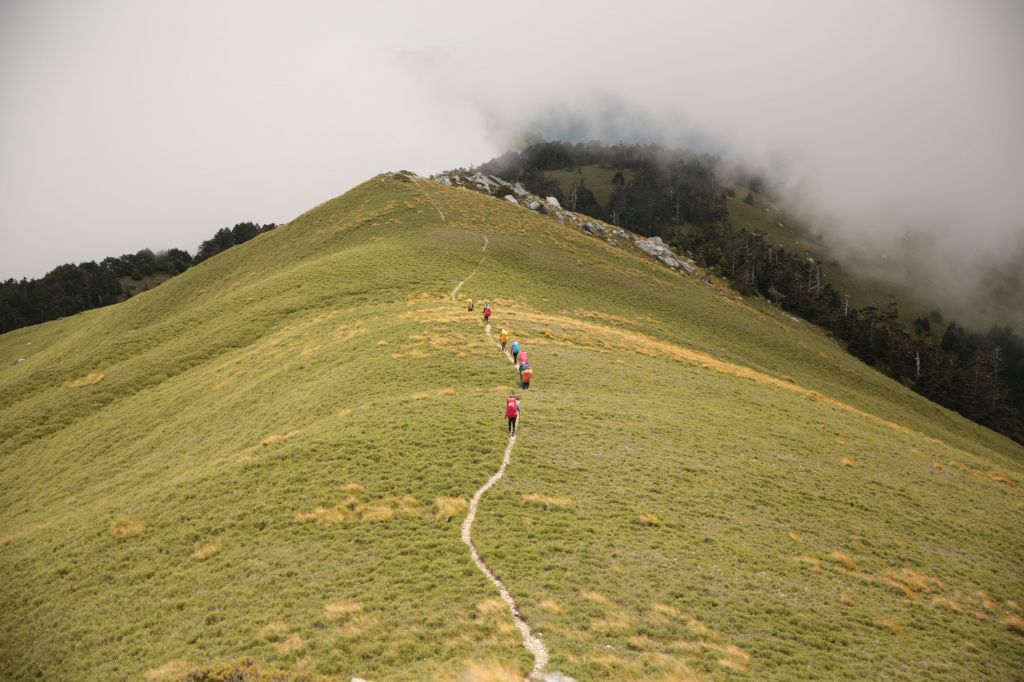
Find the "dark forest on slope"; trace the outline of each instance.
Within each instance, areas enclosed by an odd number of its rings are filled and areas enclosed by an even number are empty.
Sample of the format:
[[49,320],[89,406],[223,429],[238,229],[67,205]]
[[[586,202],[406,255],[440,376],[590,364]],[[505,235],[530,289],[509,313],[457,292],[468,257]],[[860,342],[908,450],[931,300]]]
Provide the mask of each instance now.
[[211,239],[203,241],[194,257],[184,250],[174,249],[158,252],[147,249],[117,257],[107,257],[98,263],[94,261],[60,265],[38,279],[9,280],[0,283],[0,333],[78,313],[90,309],[116,303],[174,276],[232,246],[243,243],[264,232],[274,229],[274,224],[260,225],[245,221],[230,228],[220,228]]

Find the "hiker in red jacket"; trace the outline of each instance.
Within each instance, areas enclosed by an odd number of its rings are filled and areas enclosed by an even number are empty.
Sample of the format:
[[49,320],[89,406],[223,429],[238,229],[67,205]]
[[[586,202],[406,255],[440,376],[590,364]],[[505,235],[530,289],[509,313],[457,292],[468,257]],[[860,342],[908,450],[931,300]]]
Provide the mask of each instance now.
[[509,436],[515,436],[520,409],[520,400],[513,394],[507,398],[506,402],[505,415],[508,420]]
[[488,323],[492,312],[490,304],[486,303],[483,309],[483,318],[485,325]]

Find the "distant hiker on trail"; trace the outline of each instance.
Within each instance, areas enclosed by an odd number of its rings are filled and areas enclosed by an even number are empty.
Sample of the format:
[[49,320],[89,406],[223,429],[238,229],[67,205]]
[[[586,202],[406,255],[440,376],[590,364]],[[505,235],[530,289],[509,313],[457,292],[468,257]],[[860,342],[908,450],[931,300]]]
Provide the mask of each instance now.
[[508,420],[509,435],[513,437],[516,433],[518,419],[520,411],[520,402],[515,394],[511,394],[506,401],[505,415]]
[[523,364],[528,364],[528,353],[524,348],[519,354],[518,361],[520,365],[520,369]]
[[483,318],[485,325],[489,323],[489,319],[492,313],[490,303],[485,303],[483,310]]
[[517,363],[517,357],[520,351],[520,348],[518,340],[513,340],[511,346],[511,350],[513,359],[513,363]]
[[473,299],[468,299],[467,304],[467,311],[472,312],[474,309],[474,304]]
[[506,351],[507,344],[509,339],[508,330],[502,329],[499,335],[499,340],[502,352]]
[[525,390],[529,389],[533,374],[532,370],[528,364],[524,364],[521,369],[520,376],[520,384],[522,389]]

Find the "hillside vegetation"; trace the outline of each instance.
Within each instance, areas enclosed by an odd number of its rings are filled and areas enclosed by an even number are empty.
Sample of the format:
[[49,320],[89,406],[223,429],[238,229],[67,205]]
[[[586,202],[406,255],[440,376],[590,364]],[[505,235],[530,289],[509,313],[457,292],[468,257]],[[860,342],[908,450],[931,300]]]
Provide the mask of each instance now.
[[244,668],[296,679],[385,680],[520,679],[533,663],[505,605],[471,560],[458,529],[471,495],[498,469],[507,440],[502,409],[516,375],[453,292],[494,305],[494,328],[508,327],[530,352],[535,384],[523,396],[523,421],[507,473],[482,499],[473,529],[475,544],[551,654],[548,667],[582,680],[1013,679],[1024,667],[1024,542],[1024,448],[915,394],[853,358],[820,331],[756,299],[744,299],[509,202],[403,175],[378,177],[278,228],[232,248],[125,302],[0,335],[0,679],[223,679]]

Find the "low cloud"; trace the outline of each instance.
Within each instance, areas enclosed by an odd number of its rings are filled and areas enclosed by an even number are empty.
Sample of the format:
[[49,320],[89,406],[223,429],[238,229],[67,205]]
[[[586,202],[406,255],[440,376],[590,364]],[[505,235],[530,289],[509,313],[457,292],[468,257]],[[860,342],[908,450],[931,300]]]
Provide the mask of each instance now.
[[522,3],[501,8],[471,3],[405,3],[356,13],[347,6],[324,2],[256,6],[251,3],[27,3],[19,10],[5,9],[0,38],[0,124],[0,276],[37,275],[60,260],[95,258],[148,246],[189,246],[237,220],[283,221],[381,171],[403,167],[425,173],[482,162],[534,131],[553,137],[653,142],[695,147],[765,171],[781,195],[850,260],[886,278],[917,283],[950,313],[988,322],[996,305],[1021,319],[1021,300],[991,301],[993,278],[1009,296],[1024,249],[1024,170],[1023,6],[1015,2],[699,2],[629,5],[620,2]]

